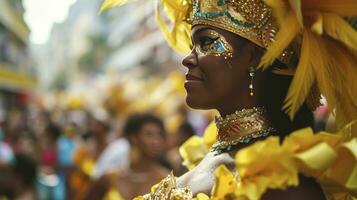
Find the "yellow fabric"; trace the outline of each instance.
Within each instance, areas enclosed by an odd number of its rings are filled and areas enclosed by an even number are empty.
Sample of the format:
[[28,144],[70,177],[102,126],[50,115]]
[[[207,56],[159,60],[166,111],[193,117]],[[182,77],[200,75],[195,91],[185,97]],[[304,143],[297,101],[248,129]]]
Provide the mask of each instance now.
[[290,186],[296,186],[298,182],[297,168],[295,164],[291,153],[280,147],[279,141],[278,137],[271,137],[262,142],[258,142],[240,151],[236,155],[236,161],[237,169],[240,179],[240,183],[237,189],[237,195],[243,199],[245,198],[253,200],[260,199],[261,195],[263,195],[266,190],[270,188],[275,189],[284,189]]
[[304,102],[313,84],[317,83],[319,89],[326,98],[331,111],[336,110],[337,125],[340,128],[357,117],[357,102],[355,98],[357,95],[357,67],[357,56],[356,52],[357,48],[357,31],[353,29],[343,17],[350,17],[357,16],[357,1],[353,0],[313,0],[309,1],[303,0],[264,0],[271,7],[276,18],[280,26],[280,30],[277,34],[275,41],[271,44],[266,53],[262,58],[260,66],[265,68],[271,65],[279,56],[293,41],[297,36],[302,38],[299,62],[297,70],[287,96],[284,108],[292,118]]
[[[341,132],[337,134],[329,134],[324,132],[314,135],[311,129],[307,128],[295,132],[286,138],[282,145],[280,145],[278,137],[270,137],[264,141],[258,142],[240,151],[236,155],[237,170],[240,177],[238,187],[235,194],[240,199],[260,199],[261,195],[268,189],[284,189],[287,187],[297,185],[298,181],[297,177],[298,173],[302,173],[308,176],[313,176],[320,182],[329,198],[338,200],[347,197],[351,199],[357,196],[357,137],[352,138],[348,141],[344,141],[346,132]],[[356,122],[345,127],[350,130],[351,126],[355,126]]]
[[203,141],[209,149],[210,149],[215,142],[216,142],[217,138],[217,132],[218,132],[216,124],[215,124],[213,120],[207,127],[204,132],[203,139]]
[[235,194],[238,184],[238,183],[234,176],[229,170],[226,166],[222,165],[215,170],[216,182],[216,183],[212,190],[212,199],[216,200],[223,199],[228,196],[232,197],[236,197]]
[[179,152],[183,160],[183,165],[187,167],[190,170],[194,168],[204,157],[209,151],[209,149],[205,144],[202,138],[198,136],[193,136],[187,140],[179,149]]
[[197,197],[193,199],[196,200],[208,200],[211,198],[205,194],[201,193],[200,193],[196,196]]
[[[243,199],[258,200],[269,189],[285,189],[288,187],[298,185],[298,173],[302,173],[308,176],[312,176],[318,179],[326,192],[326,196],[332,200],[341,200],[347,197],[352,199],[352,195],[356,196],[357,186],[357,120],[348,125],[338,133],[334,134],[323,132],[318,134],[314,134],[311,128],[302,129],[294,132],[286,138],[281,145],[278,137],[270,137],[263,141],[254,144],[240,151],[236,155],[237,177],[234,177],[232,173],[224,166],[217,168],[215,173],[217,182],[212,191],[212,195],[209,199],[221,199],[225,196],[228,195],[237,199]],[[208,151],[209,148],[202,138],[196,136],[191,138],[180,148],[180,152],[187,166],[191,169],[199,163]],[[212,138],[205,141],[213,141],[215,128],[211,123],[206,130],[204,138]]]
[[187,167],[190,170],[194,168],[204,157],[209,151],[212,146],[215,142],[217,138],[217,128],[213,120],[207,127],[204,132],[204,133],[203,137],[195,136],[193,136],[186,141],[179,149],[179,152],[183,160],[183,165]]

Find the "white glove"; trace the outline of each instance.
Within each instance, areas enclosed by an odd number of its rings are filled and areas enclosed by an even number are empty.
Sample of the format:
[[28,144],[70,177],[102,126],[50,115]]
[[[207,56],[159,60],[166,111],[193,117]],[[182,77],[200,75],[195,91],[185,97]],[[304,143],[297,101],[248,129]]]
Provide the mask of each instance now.
[[224,164],[230,169],[234,169],[234,165],[235,161],[228,153],[223,153],[219,155],[214,155],[214,153],[210,152],[204,158],[194,169],[188,172],[177,179],[177,187],[182,188],[188,186],[191,190],[194,196],[200,193],[204,193],[209,195],[213,186],[215,182],[215,175],[214,173],[216,168],[223,164]]

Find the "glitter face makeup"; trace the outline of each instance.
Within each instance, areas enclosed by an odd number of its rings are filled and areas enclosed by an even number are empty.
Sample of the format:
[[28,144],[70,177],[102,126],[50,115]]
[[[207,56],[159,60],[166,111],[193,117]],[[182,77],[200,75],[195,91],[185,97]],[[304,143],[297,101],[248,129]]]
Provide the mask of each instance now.
[[196,45],[196,50],[199,55],[200,55],[223,56],[225,59],[230,58],[233,56],[233,50],[232,46],[228,43],[224,37],[216,32],[211,30],[209,30],[208,32],[207,30],[207,35],[202,35],[199,39],[199,45]]

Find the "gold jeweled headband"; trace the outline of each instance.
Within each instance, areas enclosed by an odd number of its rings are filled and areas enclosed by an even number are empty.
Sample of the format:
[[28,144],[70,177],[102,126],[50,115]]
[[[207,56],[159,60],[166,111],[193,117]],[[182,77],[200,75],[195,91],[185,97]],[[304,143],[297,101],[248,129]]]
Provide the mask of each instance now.
[[249,40],[262,47],[266,48],[269,44],[268,42],[274,38],[277,28],[272,20],[271,9],[260,0],[194,0],[192,25],[205,24],[229,31]]
[[[272,14],[271,8],[265,4],[262,0],[193,0],[193,6],[191,24],[192,26],[199,25],[208,25],[232,32],[250,41],[263,48],[268,48],[269,44],[274,41],[275,36],[278,31],[278,26],[273,17]],[[290,64],[293,53],[291,50],[285,50],[278,59],[286,64]]]

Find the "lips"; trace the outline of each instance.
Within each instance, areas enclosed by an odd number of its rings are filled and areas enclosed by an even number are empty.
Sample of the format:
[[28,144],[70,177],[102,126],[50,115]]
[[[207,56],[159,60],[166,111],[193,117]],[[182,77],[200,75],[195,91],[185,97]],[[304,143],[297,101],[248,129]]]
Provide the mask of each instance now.
[[204,79],[198,76],[187,73],[186,76],[186,80],[189,81],[204,81]]

